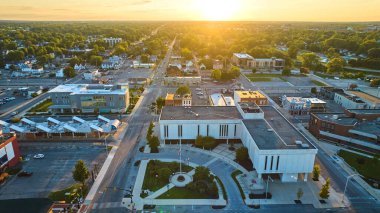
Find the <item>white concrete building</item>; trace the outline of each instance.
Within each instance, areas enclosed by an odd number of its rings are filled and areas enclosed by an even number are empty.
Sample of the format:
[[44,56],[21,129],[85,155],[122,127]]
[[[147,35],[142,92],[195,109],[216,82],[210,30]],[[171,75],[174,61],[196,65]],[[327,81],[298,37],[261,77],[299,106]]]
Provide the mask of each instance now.
[[198,135],[214,137],[216,140],[228,143],[232,140],[241,140],[244,146],[248,148],[249,155],[256,170],[260,182],[263,174],[278,175],[282,182],[294,182],[300,179],[307,180],[308,174],[312,172],[317,149],[288,121],[274,108],[270,106],[259,107],[253,103],[240,103],[235,106],[225,106],[217,107],[203,106],[181,107],[164,107],[159,120],[160,138],[163,143],[182,140],[195,140]]
[[122,42],[122,38],[115,38],[112,37],[108,38],[104,38],[103,40],[111,46],[113,46],[117,44],[118,43]]
[[345,93],[344,92],[342,93],[335,93],[334,100],[334,102],[340,105],[346,109],[365,109],[367,104],[362,100],[358,97],[354,95]]

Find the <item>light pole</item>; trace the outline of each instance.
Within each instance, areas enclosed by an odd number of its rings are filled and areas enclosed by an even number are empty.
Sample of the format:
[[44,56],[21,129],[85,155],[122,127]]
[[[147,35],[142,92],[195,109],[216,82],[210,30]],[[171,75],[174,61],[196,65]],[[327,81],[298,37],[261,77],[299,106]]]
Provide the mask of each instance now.
[[107,139],[110,135],[109,133],[106,137],[105,135],[104,141],[107,155],[108,157],[108,146],[106,141]]
[[344,191],[342,198],[342,204],[344,201],[345,193],[346,191],[349,179],[355,176],[359,176],[363,177],[363,176],[357,173],[350,175],[347,177],[345,186]]

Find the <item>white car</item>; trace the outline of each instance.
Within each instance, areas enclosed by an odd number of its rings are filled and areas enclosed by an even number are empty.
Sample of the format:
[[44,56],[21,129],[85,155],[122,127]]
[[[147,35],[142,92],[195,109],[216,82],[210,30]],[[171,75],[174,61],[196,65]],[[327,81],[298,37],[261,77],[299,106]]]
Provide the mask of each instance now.
[[203,95],[203,93],[201,92],[199,92],[195,94],[199,95]]
[[40,159],[44,158],[44,154],[36,154],[36,156],[35,154],[33,158],[36,159]]
[[15,111],[10,114],[12,115],[17,115],[18,113],[19,112]]
[[341,78],[337,77],[334,77],[335,80],[339,80]]

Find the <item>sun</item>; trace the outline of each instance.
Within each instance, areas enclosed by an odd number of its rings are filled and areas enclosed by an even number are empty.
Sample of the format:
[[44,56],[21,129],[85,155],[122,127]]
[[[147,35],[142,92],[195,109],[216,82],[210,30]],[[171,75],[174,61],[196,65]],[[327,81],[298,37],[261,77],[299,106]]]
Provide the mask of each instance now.
[[200,10],[203,17],[201,18],[208,20],[218,21],[225,20],[230,20],[237,13],[240,8],[240,1],[238,0],[196,0],[197,8]]

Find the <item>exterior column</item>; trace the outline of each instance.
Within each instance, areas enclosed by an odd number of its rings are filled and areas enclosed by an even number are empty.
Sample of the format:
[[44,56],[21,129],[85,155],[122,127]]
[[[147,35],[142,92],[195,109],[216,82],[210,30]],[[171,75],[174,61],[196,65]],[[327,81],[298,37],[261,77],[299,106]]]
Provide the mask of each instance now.
[[305,173],[304,176],[304,182],[307,182],[308,177],[308,173]]
[[260,173],[258,173],[258,179],[260,185],[262,182],[262,174]]

